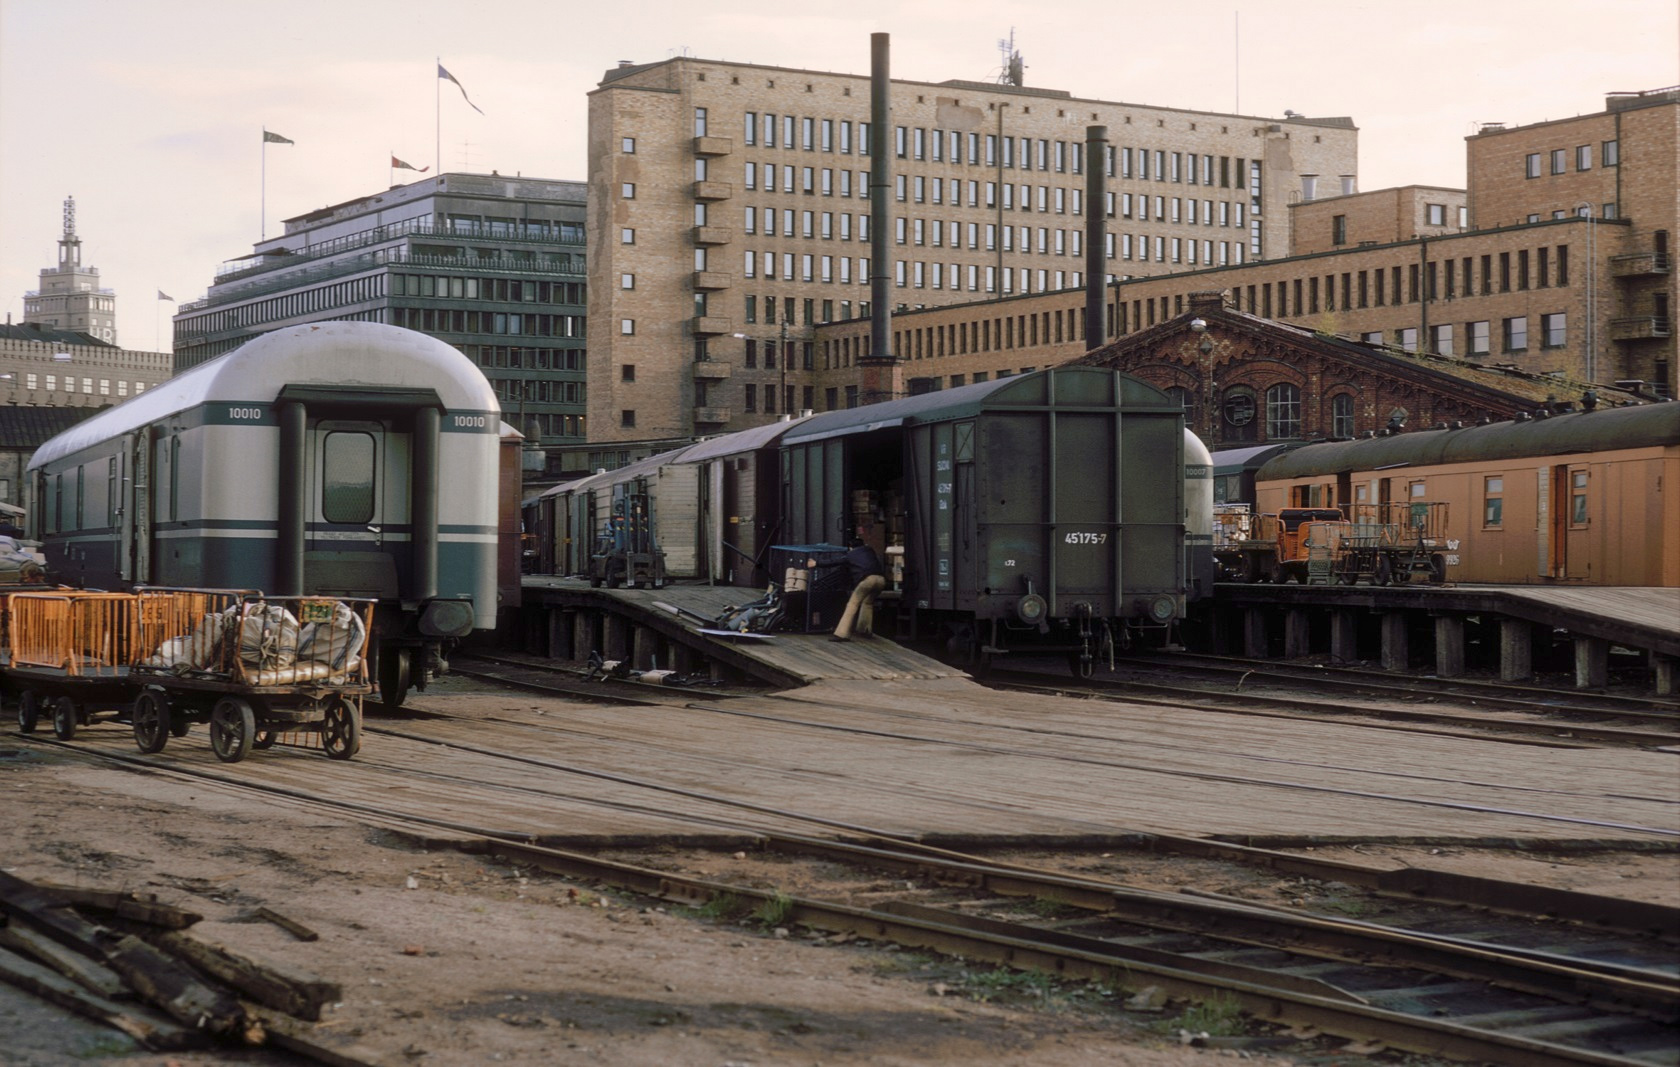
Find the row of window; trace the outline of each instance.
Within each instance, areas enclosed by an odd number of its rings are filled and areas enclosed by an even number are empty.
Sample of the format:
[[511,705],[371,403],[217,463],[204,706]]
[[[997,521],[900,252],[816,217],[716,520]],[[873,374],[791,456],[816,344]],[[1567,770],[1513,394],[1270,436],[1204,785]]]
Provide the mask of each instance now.
[[[1429,351],[1444,356],[1482,357],[1490,354],[1492,320],[1479,320],[1461,324],[1449,323],[1430,326]],[[1513,354],[1525,352],[1530,346],[1529,316],[1506,317],[1500,321],[1503,352]],[[1538,317],[1540,348],[1551,349],[1565,347],[1568,342],[1566,312],[1541,313]],[[1395,331],[1391,342],[1382,331],[1364,332],[1360,339],[1372,344],[1390,344],[1409,352],[1418,352],[1418,328],[1402,328]]]
[[317,286],[239,305],[194,315],[178,324],[176,333],[221,333],[300,316],[316,316],[320,311],[381,299],[387,292],[386,274],[376,274]]
[[[145,391],[147,385],[143,382],[119,379],[83,377],[67,374],[62,376],[62,391],[67,394],[97,395],[107,397],[115,396],[121,398],[133,395],[139,395]],[[25,390],[33,391],[44,388],[45,392],[51,393],[60,391],[60,376],[55,373],[24,372],[22,385]]]
[[585,349],[564,349],[464,344],[455,346],[472,361],[485,368],[528,369],[580,372],[586,370],[587,356]]
[[428,333],[517,335],[582,339],[586,337],[586,315],[497,312],[453,309],[392,307],[388,310],[390,324]]
[[584,282],[555,282],[519,279],[520,278],[417,275],[392,272],[390,276],[390,295],[519,303],[563,304],[585,306],[587,299],[587,290]]
[[[1544,164],[1551,175],[1560,175],[1568,172],[1572,156],[1574,171],[1581,172],[1591,170],[1593,166],[1593,147],[1590,143],[1577,146],[1572,150],[1565,148],[1552,149],[1548,152],[1533,152],[1525,155],[1524,172],[1526,179],[1541,178]],[[1601,143],[1599,157],[1600,165],[1607,167],[1619,165],[1619,140],[1606,140]]]

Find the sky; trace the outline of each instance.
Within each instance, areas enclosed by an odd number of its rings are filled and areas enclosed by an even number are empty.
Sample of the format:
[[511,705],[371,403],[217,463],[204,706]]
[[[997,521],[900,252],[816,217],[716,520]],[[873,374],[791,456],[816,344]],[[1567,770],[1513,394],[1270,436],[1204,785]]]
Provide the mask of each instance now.
[[[871,33],[890,33],[892,76],[921,81],[997,79],[1009,38],[1025,63],[1025,84],[1094,99],[1279,118],[1287,108],[1308,116],[1350,116],[1359,128],[1361,190],[1412,184],[1464,186],[1465,137],[1484,121],[1525,124],[1603,110],[1605,93],[1680,85],[1680,2],[1670,0],[1339,0],[1328,4],[1278,0],[1046,0],[1024,5],[1014,0],[856,0],[783,12],[758,0],[625,0],[600,6],[557,0],[149,0],[0,0],[0,301],[13,322],[22,321],[23,295],[56,260],[65,197],[74,195],[84,262],[117,297],[118,343],[130,349],[167,350],[173,304],[203,298],[220,265],[283,230],[282,220],[419,177],[388,166],[391,154],[417,167],[586,180],[586,95],[618,61],[651,62],[682,56],[868,75]],[[263,148],[264,128],[295,143]],[[462,88],[436,77],[440,60]]]

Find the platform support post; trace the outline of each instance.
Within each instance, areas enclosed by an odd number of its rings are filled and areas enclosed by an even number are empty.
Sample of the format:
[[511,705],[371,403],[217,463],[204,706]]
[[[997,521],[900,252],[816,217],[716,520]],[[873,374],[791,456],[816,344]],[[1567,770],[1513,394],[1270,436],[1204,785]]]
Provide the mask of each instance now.
[[1266,658],[1269,653],[1265,614],[1263,610],[1258,608],[1248,608],[1243,610],[1243,655],[1249,658]]
[[1402,672],[1409,669],[1408,618],[1406,612],[1387,612],[1381,617],[1381,666],[1386,671]]
[[1330,619],[1331,635],[1331,661],[1335,664],[1350,664],[1358,661],[1358,618],[1355,612],[1348,610],[1332,610]]
[[1285,659],[1307,656],[1311,651],[1309,615],[1306,610],[1299,608],[1291,608],[1286,612],[1285,621],[1284,655]]
[[1461,616],[1438,615],[1434,620],[1434,632],[1436,675],[1442,678],[1456,678],[1465,675],[1465,622]]
[[653,668],[658,651],[659,634],[648,626],[634,626],[632,633],[631,667],[638,670],[648,670]]
[[671,651],[672,659],[670,668],[682,674],[692,675],[696,659],[696,655],[693,649],[681,642],[673,642]]
[[1676,666],[1680,661],[1674,657],[1651,652],[1651,666],[1656,696],[1669,696],[1675,694]]
[[600,613],[591,611],[578,612],[574,623],[573,636],[573,660],[579,662],[587,662],[591,653],[600,649],[599,629],[600,625]]
[[570,657],[573,643],[573,623],[576,612],[552,608],[546,612],[548,627],[547,654],[549,658],[565,659]]
[[1530,623],[1524,619],[1505,618],[1500,620],[1500,680],[1507,682],[1529,681],[1533,676],[1532,651],[1533,642]]
[[1602,688],[1608,683],[1608,641],[1602,638],[1579,636],[1574,639],[1576,688]]
[[611,612],[604,613],[603,620],[602,655],[605,660],[624,660],[629,656],[631,649],[631,627],[628,618]]

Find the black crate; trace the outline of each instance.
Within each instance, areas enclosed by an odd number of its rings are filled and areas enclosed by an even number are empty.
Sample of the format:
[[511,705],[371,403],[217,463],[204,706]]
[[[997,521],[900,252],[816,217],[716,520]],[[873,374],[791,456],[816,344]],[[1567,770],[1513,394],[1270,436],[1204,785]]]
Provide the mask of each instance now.
[[852,589],[845,559],[847,548],[830,544],[772,546],[770,555],[772,580],[781,585],[784,605],[784,629],[800,632],[830,631],[838,622]]

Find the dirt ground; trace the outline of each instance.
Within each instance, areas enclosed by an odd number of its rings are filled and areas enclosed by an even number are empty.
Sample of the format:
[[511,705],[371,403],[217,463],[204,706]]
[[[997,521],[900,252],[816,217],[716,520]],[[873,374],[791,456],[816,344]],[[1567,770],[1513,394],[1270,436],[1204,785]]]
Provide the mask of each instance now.
[[[747,923],[720,922],[653,902],[524,872],[454,851],[431,851],[316,809],[87,763],[4,733],[0,738],[0,868],[21,878],[148,892],[206,916],[194,935],[343,984],[344,1000],[329,1009],[322,1029],[355,1056],[386,1065],[579,1064],[649,1065],[1046,1064],[1169,1067],[1243,1059],[1283,1064],[1350,1065],[1374,1062],[1333,1040],[1306,1041],[1289,1047],[1195,1048],[1181,1044],[1182,1005],[1125,1011],[1123,994],[1085,987],[1046,988],[938,957]],[[0,1065],[42,1067],[95,1062],[136,1066],[306,1063],[270,1050],[155,1054],[0,983]],[[1460,856],[1433,858],[1508,877],[1507,862],[1548,866],[1577,889],[1619,883],[1623,895],[1658,898],[1673,894],[1673,857],[1625,866],[1613,857],[1493,859]],[[1197,877],[1193,869],[1097,858],[1084,866],[1119,870],[1136,884],[1176,885]],[[774,880],[778,872],[744,854],[690,862],[719,876]],[[1202,888],[1272,901],[1302,891],[1258,872],[1248,881]],[[321,937],[308,943],[251,914],[263,905],[311,928]],[[1385,1055],[1381,1062],[1427,1062]]]

